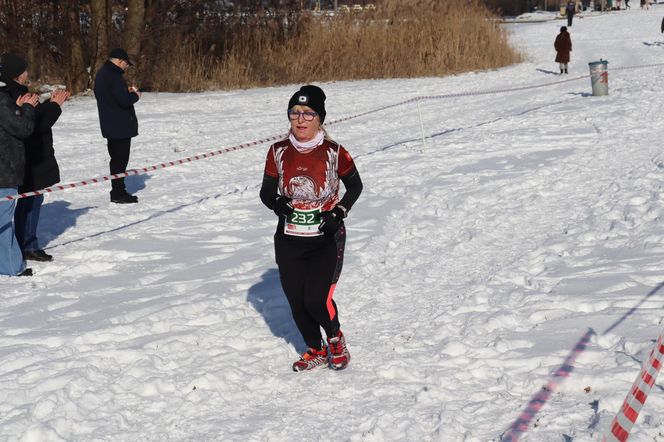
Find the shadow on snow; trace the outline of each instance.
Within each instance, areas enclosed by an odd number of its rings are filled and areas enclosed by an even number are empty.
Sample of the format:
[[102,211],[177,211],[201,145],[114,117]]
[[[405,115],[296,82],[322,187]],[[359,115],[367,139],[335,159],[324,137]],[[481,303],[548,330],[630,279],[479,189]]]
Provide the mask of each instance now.
[[290,307],[282,290],[277,269],[273,268],[263,273],[261,281],[250,287],[248,291],[247,300],[264,318],[266,323],[273,335],[279,338],[283,338],[286,342],[294,347],[299,354],[306,350],[306,345],[302,339],[292,318]]

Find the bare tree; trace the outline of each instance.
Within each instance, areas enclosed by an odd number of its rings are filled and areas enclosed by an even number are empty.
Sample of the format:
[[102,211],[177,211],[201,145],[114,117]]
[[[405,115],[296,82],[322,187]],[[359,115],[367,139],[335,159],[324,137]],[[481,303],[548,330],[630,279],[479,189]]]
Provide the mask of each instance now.
[[86,69],[84,61],[79,4],[78,0],[67,0],[66,4],[67,34],[67,64],[66,81],[70,90],[74,93],[78,93],[89,87],[89,75]]
[[109,34],[111,23],[111,0],[90,0],[91,33],[90,64],[93,76],[94,74],[105,60],[109,50]]
[[137,60],[141,50],[141,39],[145,26],[145,0],[127,0],[127,10],[126,25],[123,40],[123,46],[130,56],[131,60]]

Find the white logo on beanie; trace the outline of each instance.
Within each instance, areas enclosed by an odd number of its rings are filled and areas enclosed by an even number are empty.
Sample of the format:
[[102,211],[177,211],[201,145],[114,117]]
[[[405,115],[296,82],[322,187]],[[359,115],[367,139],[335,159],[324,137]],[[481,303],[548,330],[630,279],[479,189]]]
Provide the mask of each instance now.
[[300,95],[298,98],[298,102],[301,104],[307,104],[308,102],[308,97],[304,95]]

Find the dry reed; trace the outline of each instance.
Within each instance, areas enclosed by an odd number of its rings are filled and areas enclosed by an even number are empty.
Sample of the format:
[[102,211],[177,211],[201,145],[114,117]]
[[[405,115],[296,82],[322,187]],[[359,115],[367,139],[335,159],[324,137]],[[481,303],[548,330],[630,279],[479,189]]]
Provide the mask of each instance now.
[[288,26],[281,26],[278,21],[264,21],[257,26],[239,25],[221,57],[204,53],[196,43],[182,43],[170,47],[171,60],[177,60],[176,64],[158,67],[154,87],[161,90],[182,91],[206,90],[212,88],[243,88],[297,83],[378,78],[398,78],[447,75],[470,71],[496,68],[520,61],[521,57],[509,45],[507,35],[491,17],[489,11],[477,0],[448,0],[444,2],[432,0],[386,0],[373,11],[364,11],[360,13],[340,13],[335,16],[302,14],[289,17]]

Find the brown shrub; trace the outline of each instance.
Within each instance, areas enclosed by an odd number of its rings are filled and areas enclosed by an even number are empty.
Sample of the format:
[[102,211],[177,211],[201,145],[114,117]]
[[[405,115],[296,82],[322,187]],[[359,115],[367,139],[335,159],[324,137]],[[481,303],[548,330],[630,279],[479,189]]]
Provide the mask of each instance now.
[[251,26],[238,26],[224,53],[216,57],[204,54],[199,46],[194,43],[171,45],[169,49],[178,63],[170,68],[159,68],[160,76],[154,82],[155,89],[184,91],[205,90],[211,87],[230,88],[242,88],[297,83],[376,78],[397,78],[447,75],[468,71],[495,68],[518,62],[521,57],[509,47],[506,34],[479,1],[451,0],[443,2],[431,0],[387,0],[374,11],[353,12],[334,15],[316,15],[306,14],[263,18]]
[[[439,76],[508,65],[520,59],[509,46],[507,37],[480,0],[375,0],[376,10],[348,13],[325,11],[316,13],[300,9],[310,0],[237,0],[233,2],[165,0],[146,3],[145,25],[141,37],[141,48],[135,59],[137,67],[127,73],[131,82],[153,90],[172,91],[199,91],[214,88],[242,88],[297,83],[376,78]],[[0,38],[6,44],[2,51],[15,51],[27,58],[33,83],[81,80],[77,86],[68,85],[77,91],[90,85],[99,56],[95,49],[91,25],[90,0],[44,1],[0,0]],[[121,46],[127,18],[126,0],[107,0],[113,13],[108,47]],[[69,68],[76,53],[78,71]],[[75,48],[74,42],[79,40],[82,46]]]

